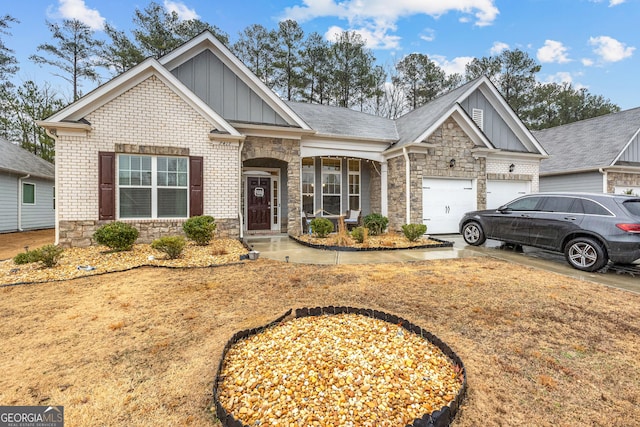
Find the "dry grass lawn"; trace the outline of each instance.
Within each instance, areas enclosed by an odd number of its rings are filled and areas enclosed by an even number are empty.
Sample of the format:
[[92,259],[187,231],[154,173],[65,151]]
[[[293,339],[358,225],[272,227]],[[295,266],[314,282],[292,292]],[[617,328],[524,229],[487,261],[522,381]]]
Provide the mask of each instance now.
[[262,259],[212,268],[172,269],[149,267],[72,280],[0,288],[0,403],[4,405],[65,405],[65,426],[219,425],[211,411],[212,384],[224,344],[238,330],[263,325],[293,307],[340,305],[371,308],[399,315],[439,336],[462,358],[467,370],[469,392],[454,426],[572,425],[627,426],[640,424],[640,295],[486,258],[471,258],[400,264],[319,266],[290,264]]

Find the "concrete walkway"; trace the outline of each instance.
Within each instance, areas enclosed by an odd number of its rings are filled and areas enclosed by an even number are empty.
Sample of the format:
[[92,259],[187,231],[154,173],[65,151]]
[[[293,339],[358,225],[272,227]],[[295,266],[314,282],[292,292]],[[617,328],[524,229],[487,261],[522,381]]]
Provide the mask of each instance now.
[[[312,248],[302,245],[285,235],[275,236],[254,236],[246,237],[245,240],[252,249],[260,252],[260,257],[287,262],[311,264],[363,264],[420,261],[427,260],[464,258],[462,257],[480,256],[477,252],[457,247],[454,243],[454,247],[373,251],[347,251],[325,250]],[[443,238],[439,236],[440,240],[451,241],[446,236]]]

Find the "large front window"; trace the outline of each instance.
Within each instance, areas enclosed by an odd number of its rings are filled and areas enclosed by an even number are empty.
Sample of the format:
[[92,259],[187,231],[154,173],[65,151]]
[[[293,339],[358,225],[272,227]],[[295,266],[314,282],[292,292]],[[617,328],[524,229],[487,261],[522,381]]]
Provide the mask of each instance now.
[[349,210],[360,210],[360,160],[354,159],[349,159],[348,162],[349,195]]
[[119,218],[185,218],[188,214],[188,157],[164,157],[132,155],[118,155]]
[[322,159],[322,208],[325,215],[341,215],[341,159]]
[[314,207],[314,195],[315,173],[315,163],[313,158],[302,158],[302,193],[303,211],[308,214],[313,215],[315,210]]

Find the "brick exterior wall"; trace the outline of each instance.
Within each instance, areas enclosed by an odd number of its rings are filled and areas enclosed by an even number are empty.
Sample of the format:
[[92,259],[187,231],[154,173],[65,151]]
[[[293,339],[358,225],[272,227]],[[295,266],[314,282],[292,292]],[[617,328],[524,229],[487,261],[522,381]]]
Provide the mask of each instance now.
[[[209,136],[213,126],[156,77],[152,76],[84,117],[91,124],[92,129],[87,136],[68,136],[64,133],[58,137],[56,143],[57,187],[58,194],[57,205],[60,228],[59,243],[65,246],[87,245],[91,242],[89,237],[99,225],[98,218],[98,151],[116,151],[116,145],[141,146],[176,147],[187,149],[190,156],[202,156],[204,160],[204,214],[213,216],[218,224],[218,236],[239,237],[239,164],[238,143],[210,141]],[[149,240],[166,230],[176,233],[182,224],[178,221],[153,220],[149,221],[127,221],[141,228],[141,241]]]
[[[515,161],[500,159],[491,159],[487,161],[487,180],[510,180],[529,181],[531,184],[531,192],[539,192],[539,162]],[[512,163],[515,166],[513,172],[509,172],[509,168]],[[484,207],[479,207],[479,209],[484,209]]]
[[242,152],[242,162],[251,159],[268,158],[281,160],[287,163],[287,172],[286,177],[281,177],[282,181],[280,185],[287,186],[288,200],[286,201],[288,212],[287,218],[282,218],[282,222],[286,221],[287,234],[296,236],[302,234],[301,206],[302,202],[301,195],[301,169],[300,146],[299,141],[279,138],[247,137]]

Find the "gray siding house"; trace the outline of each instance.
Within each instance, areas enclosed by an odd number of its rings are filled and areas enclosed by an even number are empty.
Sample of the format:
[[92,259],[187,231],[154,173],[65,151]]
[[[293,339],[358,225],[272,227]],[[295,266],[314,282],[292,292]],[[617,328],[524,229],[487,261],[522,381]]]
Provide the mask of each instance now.
[[550,157],[541,163],[540,176],[540,191],[558,191],[612,193],[629,193],[640,195],[640,107],[534,132],[534,135],[549,154]]
[[53,228],[55,224],[54,189],[54,165],[10,142],[0,138],[0,233],[49,228]]
[[188,216],[205,214],[215,217],[219,236],[242,237],[247,234],[302,233],[304,216],[336,217],[350,210],[388,215],[391,229],[398,230],[405,223],[426,223],[430,234],[458,232],[458,221],[465,211],[498,205],[522,193],[538,191],[539,163],[547,154],[486,77],[474,80],[395,121],[339,107],[283,101],[207,31],[158,60],[150,58],[121,74],[39,124],[56,137],[57,241],[65,245],[89,245],[96,227],[113,220],[127,221],[140,229],[140,241],[148,241],[164,233],[181,233],[181,225]]

